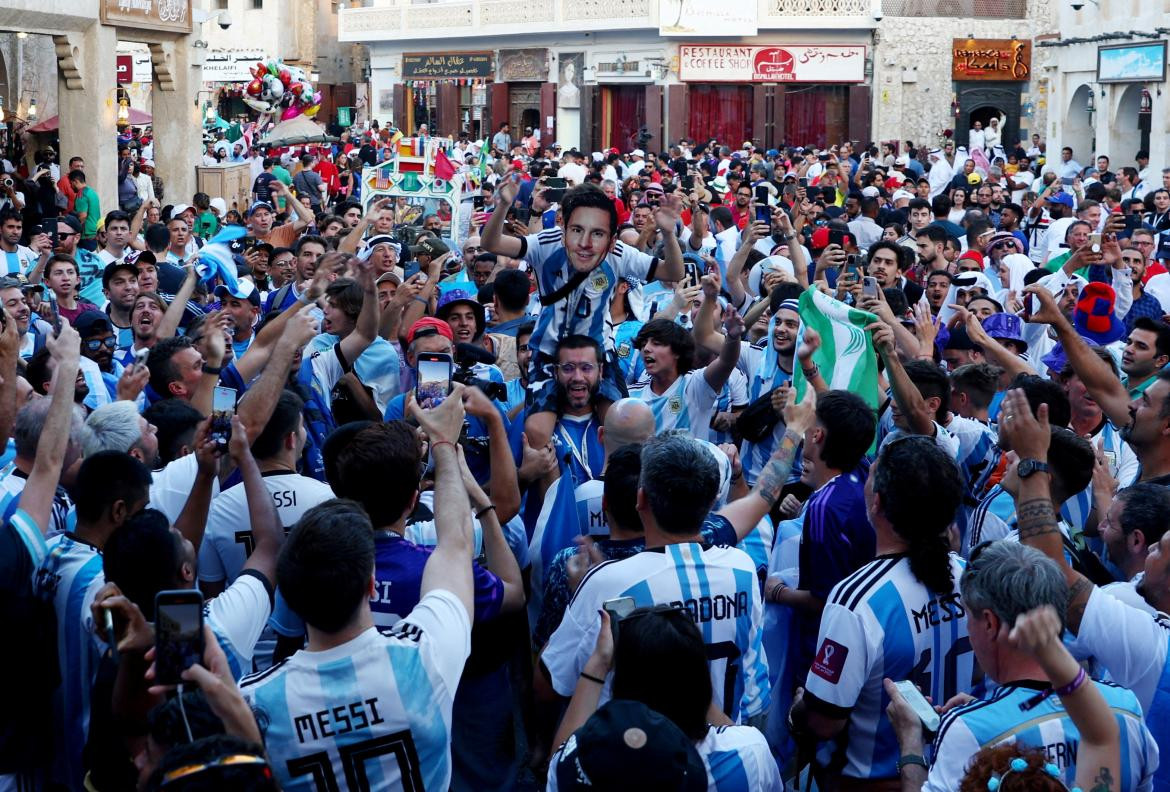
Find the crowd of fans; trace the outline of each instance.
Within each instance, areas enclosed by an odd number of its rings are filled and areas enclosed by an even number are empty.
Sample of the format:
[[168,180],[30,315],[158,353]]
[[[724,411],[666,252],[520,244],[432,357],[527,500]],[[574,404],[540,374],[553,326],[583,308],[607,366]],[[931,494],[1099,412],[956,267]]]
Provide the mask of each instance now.
[[[351,135],[326,151],[227,151],[258,169],[247,208],[199,193],[186,205],[128,191],[104,214],[76,158],[39,206],[59,210],[30,222],[22,196],[0,208],[0,400],[3,615],[10,643],[0,668],[13,683],[0,722],[0,790],[410,789],[1013,790],[1169,790],[1170,771],[1158,758],[1170,732],[1170,316],[1170,168],[1156,186],[1143,153],[1113,174],[1107,156],[1082,169],[1069,149],[1048,159],[1039,138],[1009,150],[842,145],[774,150],[681,141],[664,152],[582,152],[516,144],[503,128],[489,143],[459,139],[448,152],[465,190],[462,205],[435,212],[403,199],[361,195],[361,167],[394,158],[389,130]],[[185,661],[167,605],[183,589],[202,602],[199,649]],[[127,147],[126,179],[140,174],[138,149]],[[186,665],[176,686],[163,670]]]

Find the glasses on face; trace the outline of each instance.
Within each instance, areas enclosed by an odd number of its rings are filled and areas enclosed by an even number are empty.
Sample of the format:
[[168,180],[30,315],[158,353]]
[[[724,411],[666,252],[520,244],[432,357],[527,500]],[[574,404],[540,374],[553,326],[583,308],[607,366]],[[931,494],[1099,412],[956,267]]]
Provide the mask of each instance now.
[[526,343],[522,344],[517,344],[517,352],[529,352],[531,349],[530,345]]
[[58,232],[58,239],[66,239],[78,235],[78,232],[70,232],[62,233]]
[[591,376],[597,369],[597,365],[590,363],[578,363],[569,362],[558,364],[557,368],[563,374],[570,376],[578,371],[585,376]]
[[117,341],[115,337],[111,336],[100,339],[94,339],[86,340],[84,343],[89,352],[95,352],[103,346],[111,350],[117,347]]
[[480,252],[484,251],[484,248],[479,246],[468,246],[463,248],[463,252],[466,256],[466,254]]

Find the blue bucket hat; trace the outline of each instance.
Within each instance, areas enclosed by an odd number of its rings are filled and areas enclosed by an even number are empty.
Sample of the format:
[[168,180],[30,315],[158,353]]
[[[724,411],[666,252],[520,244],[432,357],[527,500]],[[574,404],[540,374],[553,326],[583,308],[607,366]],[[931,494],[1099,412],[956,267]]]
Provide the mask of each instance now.
[[484,306],[476,300],[474,296],[469,291],[457,288],[448,290],[440,296],[435,313],[436,317],[444,321],[448,321],[449,314],[456,304],[465,304],[471,307],[475,313],[477,326],[477,336],[483,332],[486,326],[486,319]]

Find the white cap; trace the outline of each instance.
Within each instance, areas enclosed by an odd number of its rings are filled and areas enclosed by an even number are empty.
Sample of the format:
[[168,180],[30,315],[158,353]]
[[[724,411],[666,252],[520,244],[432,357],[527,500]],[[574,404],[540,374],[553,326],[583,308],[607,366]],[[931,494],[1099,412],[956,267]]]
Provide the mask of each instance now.
[[898,166],[905,166],[909,164],[909,159],[907,155],[903,155],[896,158],[895,163]]
[[175,204],[172,208],[171,217],[175,218],[179,216],[184,212],[191,208],[189,205],[180,203],[181,204]]
[[400,285],[404,279],[404,271],[402,267],[396,266],[389,271],[383,274],[377,278],[376,283],[377,284],[384,282],[393,282]]
[[892,200],[895,204],[900,200],[904,199],[909,201],[914,199],[915,195],[905,190],[900,189],[893,191]]
[[215,197],[210,199],[210,207],[221,215],[227,214],[227,205],[225,199],[221,197]]
[[881,194],[877,187],[871,185],[862,189],[862,195],[865,197],[877,197]]
[[631,156],[645,157],[645,152],[640,149],[636,149],[631,152]]
[[748,286],[751,293],[759,296],[760,287],[764,274],[771,272],[785,272],[794,279],[794,268],[791,260],[785,256],[775,255],[764,258],[750,270]]
[[593,152],[591,156],[594,162],[602,162],[605,158],[601,152]]

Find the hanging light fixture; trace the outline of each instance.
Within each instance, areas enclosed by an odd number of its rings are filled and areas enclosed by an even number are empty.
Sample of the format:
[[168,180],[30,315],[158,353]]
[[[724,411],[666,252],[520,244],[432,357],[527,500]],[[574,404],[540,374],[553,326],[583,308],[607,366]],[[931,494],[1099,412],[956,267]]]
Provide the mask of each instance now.
[[957,118],[960,116],[961,112],[960,104],[957,98],[957,96],[953,95],[951,106],[951,112],[954,117]]
[[129,104],[127,98],[122,98],[119,102],[117,117],[117,124],[120,126],[127,126],[129,123]]
[[1096,111],[1095,102],[1095,92],[1091,87],[1088,92],[1085,107],[1087,114],[1092,114]]
[[37,115],[37,108],[36,99],[35,95],[29,100],[29,106],[27,112],[27,120],[31,121],[35,119]]
[[213,122],[216,117],[216,112],[213,103],[208,102],[205,113],[205,120],[208,122]]
[[1141,92],[1139,110],[1139,115],[1150,115],[1152,112],[1152,96],[1147,88],[1143,87]]

